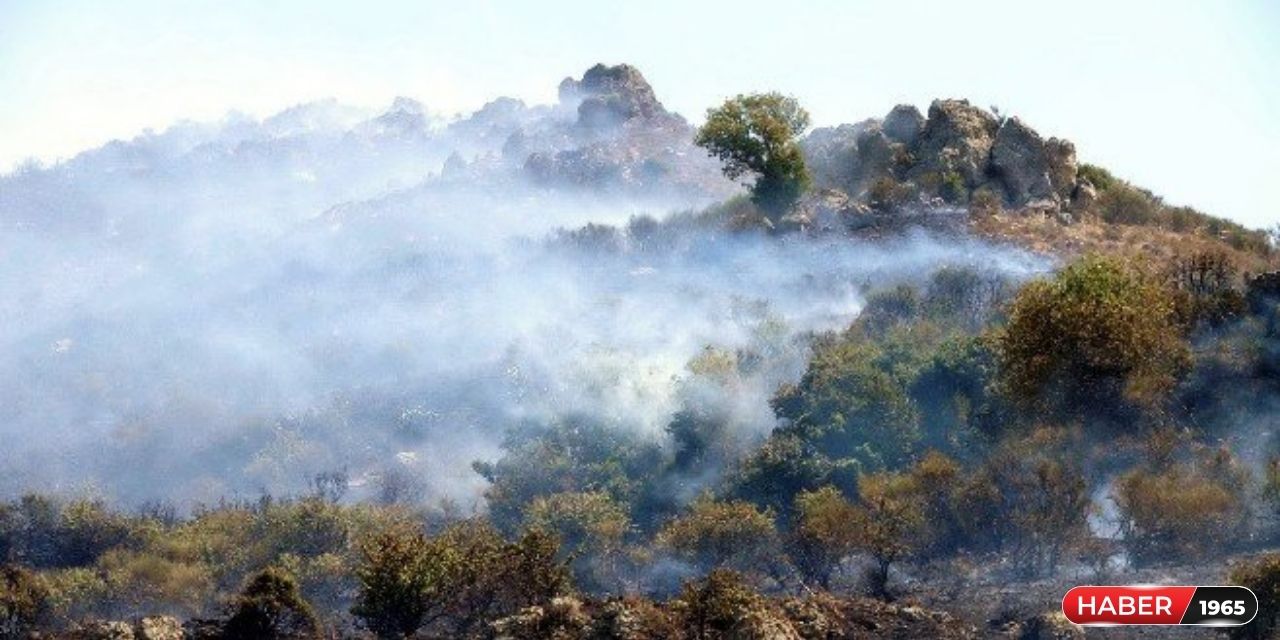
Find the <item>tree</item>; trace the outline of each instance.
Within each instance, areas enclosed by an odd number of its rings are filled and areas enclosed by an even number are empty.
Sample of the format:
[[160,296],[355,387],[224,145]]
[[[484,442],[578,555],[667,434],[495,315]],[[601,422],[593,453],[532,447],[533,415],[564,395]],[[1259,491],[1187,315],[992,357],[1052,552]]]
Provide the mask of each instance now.
[[858,544],[857,532],[851,525],[860,515],[857,507],[843,496],[835,487],[827,486],[815,491],[804,491],[797,496],[795,509],[797,521],[791,535],[790,554],[797,568],[806,581],[815,583],[825,589],[829,589],[831,576],[845,558],[854,551]]
[[230,614],[223,628],[225,637],[232,638],[254,638],[263,640],[312,638],[317,635],[318,625],[311,607],[301,596],[296,582],[292,576],[280,569],[272,567],[266,569],[252,577],[233,603]]
[[752,189],[752,200],[770,215],[776,217],[786,210],[808,186],[810,178],[796,138],[809,126],[809,115],[794,99],[777,93],[738,95],[727,100],[720,107],[708,109],[706,122],[696,134],[695,143],[705,148],[724,163],[723,172],[733,180],[752,173],[756,179]]
[[1168,291],[1123,262],[1108,258],[1088,257],[1065,268],[1052,279],[1032,282],[1021,290],[1010,307],[1008,323],[1000,340],[1002,375],[1005,387],[1024,408],[1058,415],[1065,419],[1090,419],[1115,424],[1130,424],[1134,421],[1120,419],[1136,410],[1159,408],[1190,363],[1190,350],[1177,322],[1173,300]]
[[362,561],[356,572],[360,587],[352,613],[380,638],[392,639],[410,637],[425,623],[443,614],[439,601],[444,579],[451,568],[451,563],[461,559],[441,556],[438,549],[420,532],[389,531],[375,537],[362,548]]
[[15,565],[7,564],[0,567],[0,638],[7,639],[27,638],[27,632],[35,626],[46,613],[48,609],[49,592],[39,576],[25,568]]
[[767,601],[749,585],[742,575],[726,569],[717,569],[710,572],[705,579],[686,583],[674,603],[674,609],[688,637],[697,640],[714,640],[738,638],[776,637],[772,635],[752,633],[760,618],[768,613]]
[[469,637],[475,630],[492,621],[531,606],[544,604],[569,591],[571,581],[567,568],[557,560],[559,545],[554,536],[539,530],[529,531],[515,542],[506,542],[493,527],[481,521],[463,521],[430,538],[414,531],[391,531],[375,537],[362,550],[363,559],[356,572],[360,587],[352,613],[381,638],[403,638],[425,630],[446,637]]
[[1134,469],[1117,480],[1114,499],[1122,517],[1121,528],[1131,556],[1136,563],[1165,558],[1199,557],[1239,539],[1247,526],[1250,515],[1248,502],[1249,472],[1240,466],[1223,450],[1201,460],[1171,465],[1164,469]]
[[605,588],[616,575],[625,536],[631,525],[625,510],[605,492],[565,492],[537,498],[528,508],[525,521],[528,529],[552,533],[561,543],[561,555],[569,557],[579,584],[587,588]]
[[1084,543],[1089,533],[1087,519],[1092,506],[1083,473],[1077,463],[1071,461],[1082,446],[1073,432],[1041,426],[1023,437],[1011,437],[1002,442],[983,464],[953,490],[952,511],[965,545],[972,549],[1010,550],[1016,568],[1026,575],[1052,574],[1065,551]]
[[776,414],[791,422],[782,432],[795,433],[832,460],[851,459],[864,469],[894,468],[906,461],[919,439],[918,416],[905,389],[889,367],[881,366],[886,356],[876,346],[852,336],[818,342],[806,371],[798,385],[784,385],[770,402]]
[[927,526],[925,511],[914,479],[906,474],[883,472],[864,475],[859,482],[860,508],[850,525],[859,532],[854,545],[872,557],[876,564],[870,575],[871,591],[882,598],[889,596],[887,587],[891,565],[918,550]]
[[694,502],[687,513],[671,521],[659,533],[658,540],[680,556],[705,571],[715,568],[728,568],[743,571],[768,571],[774,568],[773,554],[776,550],[777,536],[773,515],[769,510],[762,511],[749,503],[740,501],[718,502],[704,496]]

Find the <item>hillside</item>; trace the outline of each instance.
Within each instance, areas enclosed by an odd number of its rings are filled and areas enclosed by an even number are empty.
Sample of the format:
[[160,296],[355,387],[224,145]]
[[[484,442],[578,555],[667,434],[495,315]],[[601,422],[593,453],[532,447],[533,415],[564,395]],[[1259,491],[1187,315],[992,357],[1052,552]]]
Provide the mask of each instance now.
[[102,639],[432,638],[566,640],[829,640],[833,638],[1082,638],[1055,610],[1065,586],[1079,581],[1254,584],[1273,613],[1280,560],[1280,253],[1267,235],[1161,199],[1079,159],[1071,141],[1040,136],[1028,123],[951,99],[893,107],[885,117],[811,131],[798,101],[775,93],[729,98],[698,128],[667,108],[636,67],[596,65],[560,83],[553,105],[498,98],[470,114],[446,117],[407,97],[370,112],[321,100],[268,117],[181,124],[0,177],[0,400],[0,637]]

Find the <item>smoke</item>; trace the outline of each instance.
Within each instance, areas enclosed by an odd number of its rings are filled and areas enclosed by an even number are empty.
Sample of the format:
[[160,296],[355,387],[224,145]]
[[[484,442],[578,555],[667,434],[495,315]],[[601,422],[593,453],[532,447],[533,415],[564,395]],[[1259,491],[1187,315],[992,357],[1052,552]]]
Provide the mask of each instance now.
[[[766,400],[779,383],[799,377],[806,357],[805,335],[848,325],[871,288],[923,280],[941,265],[959,265],[1019,278],[1048,269],[1043,259],[969,238],[917,232],[877,242],[733,234],[686,223],[652,223],[638,215],[701,207],[712,196],[678,190],[638,193],[609,183],[548,186],[523,177],[521,162],[500,155],[515,134],[551,149],[576,143],[563,109],[504,104],[497,121],[438,122],[413,103],[399,101],[387,112],[367,118],[328,102],[299,108],[259,123],[235,116],[217,125],[187,124],[89,152],[59,166],[27,168],[0,178],[0,407],[0,497],[33,490],[88,492],[126,503],[163,497],[185,503],[303,490],[316,473],[346,468],[361,498],[378,494],[380,482],[418,478],[424,499],[448,497],[473,505],[484,481],[469,469],[473,460],[493,457],[506,430],[575,413],[658,439],[674,413],[693,400],[724,413],[746,442],[774,425]],[[729,380],[709,384],[687,366],[709,347],[753,353],[760,361]],[[620,226],[569,232],[587,222]]]

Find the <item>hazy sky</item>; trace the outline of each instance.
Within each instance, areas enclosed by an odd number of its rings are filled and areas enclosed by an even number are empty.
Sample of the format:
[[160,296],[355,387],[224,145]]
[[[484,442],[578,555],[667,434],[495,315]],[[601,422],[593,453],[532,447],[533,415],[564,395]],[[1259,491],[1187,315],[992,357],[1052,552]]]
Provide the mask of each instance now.
[[183,118],[216,119],[233,109],[261,116],[298,102],[330,96],[358,105],[378,107],[397,95],[416,97],[438,112],[467,111],[503,93],[536,102],[552,101],[558,80],[598,62],[631,62],[646,74],[663,102],[697,122],[707,106],[733,93],[775,89],[797,96],[822,126],[882,114],[899,101],[925,106],[935,97],[962,97],[1024,118],[1043,133],[1075,140],[1082,159],[1104,165],[1176,203],[1188,204],[1259,227],[1280,221],[1275,192],[1280,176],[1280,1],[1078,0],[1071,2],[992,1],[774,2],[568,2],[233,0],[206,1],[0,0],[0,171],[29,156],[50,160]]

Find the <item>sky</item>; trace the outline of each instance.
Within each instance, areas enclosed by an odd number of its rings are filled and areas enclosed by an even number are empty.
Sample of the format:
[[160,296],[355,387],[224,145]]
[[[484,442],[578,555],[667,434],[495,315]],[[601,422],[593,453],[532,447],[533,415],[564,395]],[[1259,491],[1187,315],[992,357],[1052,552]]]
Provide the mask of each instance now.
[[598,62],[629,62],[642,70],[664,104],[698,123],[707,107],[737,93],[778,89],[799,99],[820,127],[882,115],[899,102],[926,108],[935,97],[964,98],[1021,118],[1043,133],[1075,141],[1079,155],[1167,198],[1259,228],[1280,223],[1280,207],[1274,194],[1280,163],[1280,0],[1077,0],[1070,2],[904,0],[823,2],[557,1],[450,1],[188,0],[0,0],[0,172],[31,158],[51,162],[148,128],[159,130],[181,119],[216,120],[233,110],[261,117],[298,103],[329,97],[358,106],[379,107],[398,95],[414,97],[441,114],[467,112],[502,94],[537,102],[553,101],[557,82]]

